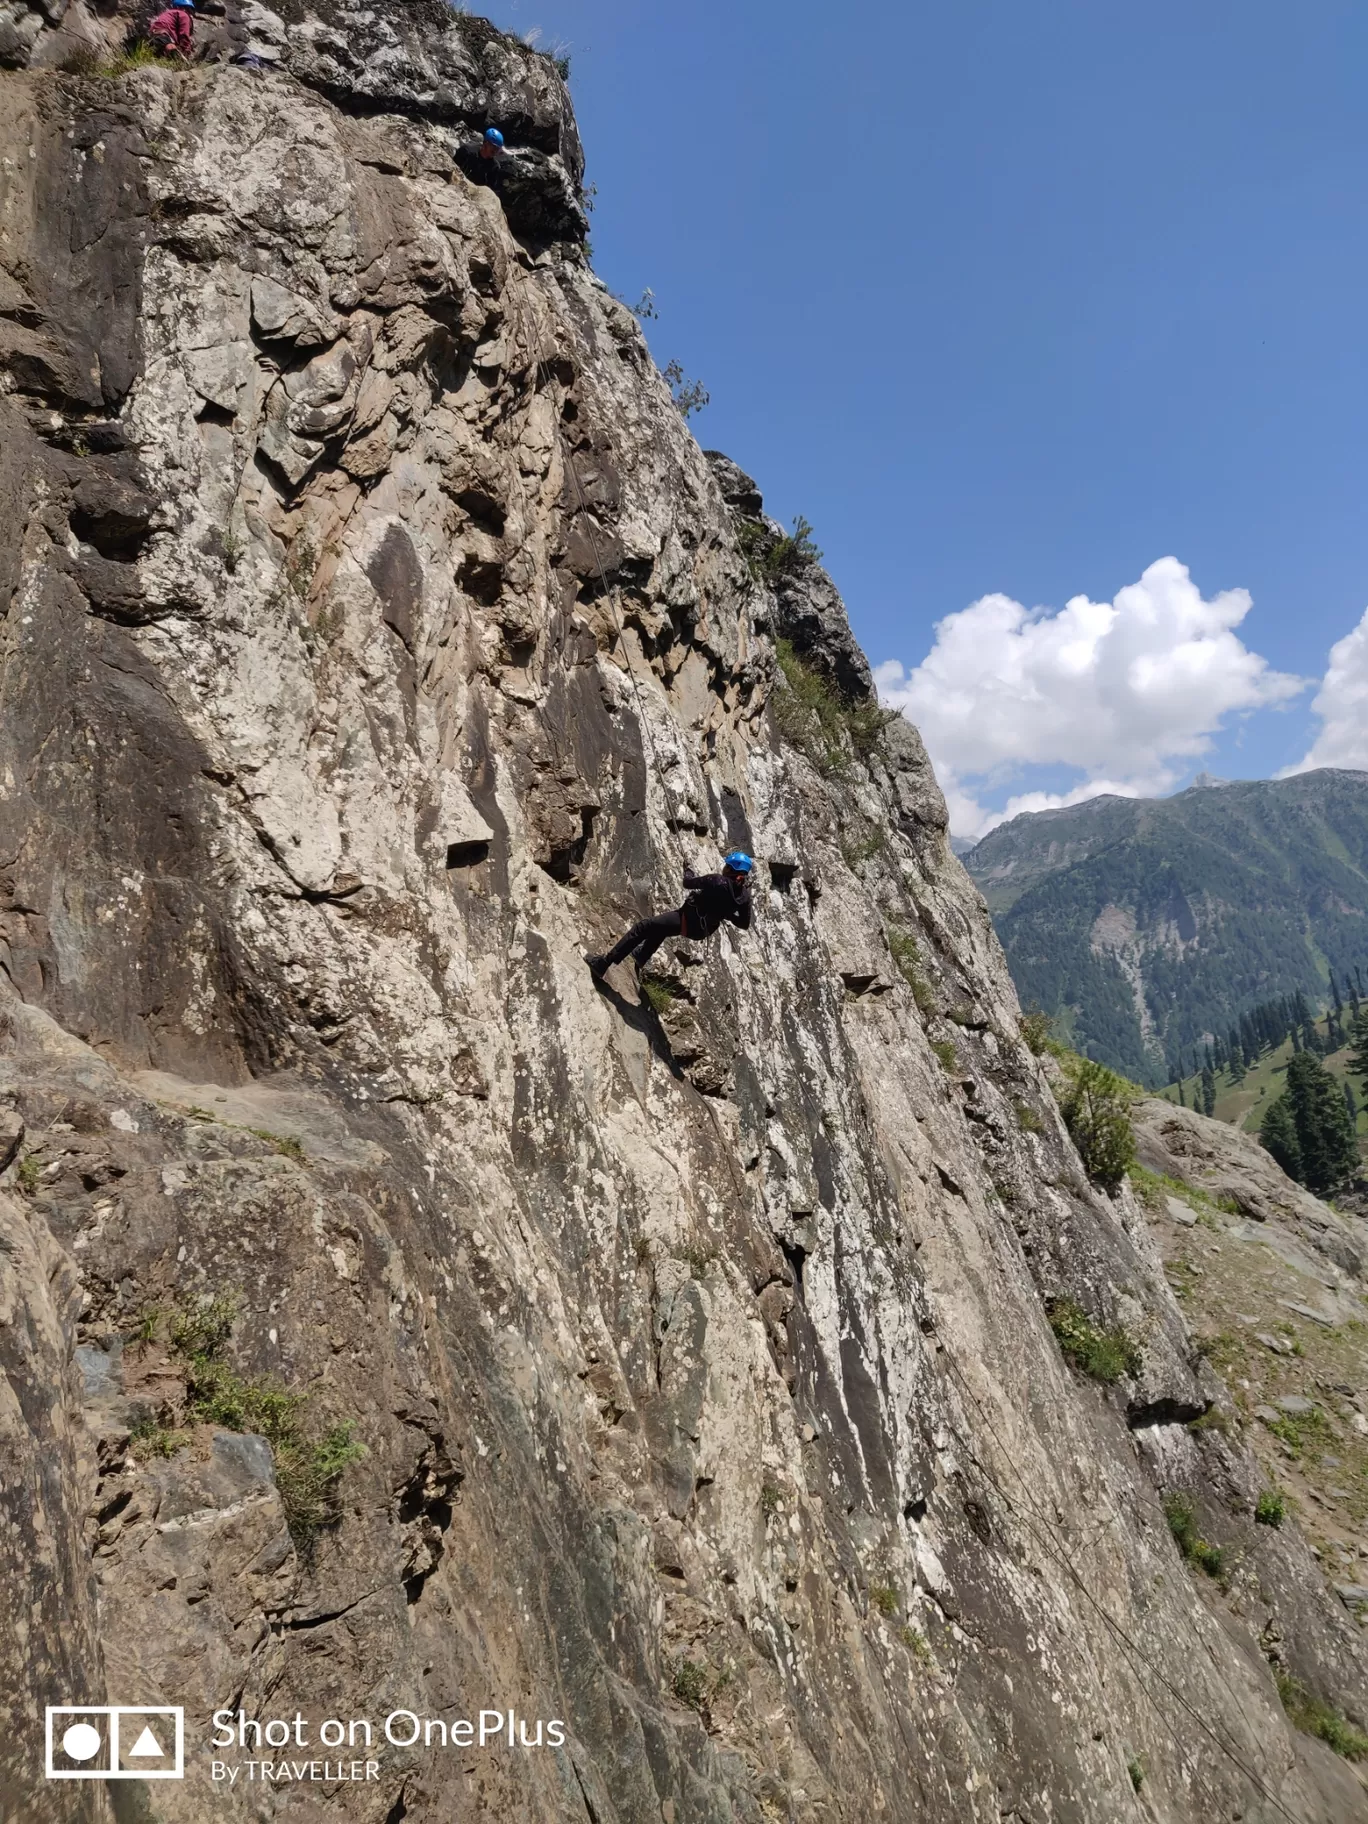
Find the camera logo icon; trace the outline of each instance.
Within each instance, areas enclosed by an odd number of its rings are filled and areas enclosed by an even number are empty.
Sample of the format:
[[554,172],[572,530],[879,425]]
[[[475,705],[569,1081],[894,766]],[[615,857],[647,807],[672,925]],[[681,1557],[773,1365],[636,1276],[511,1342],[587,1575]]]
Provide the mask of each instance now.
[[46,1710],[46,1775],[47,1779],[184,1779],[184,1709],[173,1706],[48,1706]]

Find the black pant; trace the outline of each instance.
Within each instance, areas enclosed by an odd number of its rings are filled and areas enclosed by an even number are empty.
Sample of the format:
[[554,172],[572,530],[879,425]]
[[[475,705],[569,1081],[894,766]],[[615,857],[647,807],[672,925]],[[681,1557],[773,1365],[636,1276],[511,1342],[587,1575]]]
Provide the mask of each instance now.
[[618,963],[634,951],[639,964],[644,964],[668,938],[683,935],[683,910],[678,908],[638,922],[606,956],[608,967]]

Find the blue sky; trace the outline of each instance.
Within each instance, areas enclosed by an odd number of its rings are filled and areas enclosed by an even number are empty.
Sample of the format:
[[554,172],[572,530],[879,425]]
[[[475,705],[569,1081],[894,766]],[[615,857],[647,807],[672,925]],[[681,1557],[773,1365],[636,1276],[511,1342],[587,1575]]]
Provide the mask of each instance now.
[[[685,8],[637,0],[500,0],[496,22],[567,50],[596,201],[595,267],[627,299],[653,288],[661,315],[647,327],[659,362],[677,358],[713,397],[694,428],[754,473],[776,518],[806,514],[887,690],[921,720],[965,831],[1034,791],[1175,789],[1199,770],[1258,777],[1311,759],[1368,766],[1355,726],[1368,710],[1368,624],[1312,710],[1334,643],[1347,643],[1368,607],[1365,319],[1368,315],[1368,9],[1349,0],[1113,5],[996,0],[833,6],[704,0]],[[1077,595],[1114,608],[1088,622],[1093,661],[1075,665],[1075,624],[991,608],[936,635],[936,624],[989,596],[1057,612]],[[989,635],[1005,657],[1000,675],[963,659]],[[1140,580],[1169,556],[1189,570],[1188,590],[1171,574]],[[999,736],[979,755],[967,743],[987,721]]]

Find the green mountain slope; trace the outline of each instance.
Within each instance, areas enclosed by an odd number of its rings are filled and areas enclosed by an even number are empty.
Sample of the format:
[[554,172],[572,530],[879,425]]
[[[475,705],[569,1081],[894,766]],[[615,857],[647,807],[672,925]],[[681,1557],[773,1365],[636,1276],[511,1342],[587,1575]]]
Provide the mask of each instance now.
[[1342,982],[1356,965],[1368,981],[1368,773],[1324,769],[1281,781],[1202,784],[1167,800],[1096,799],[1070,809],[1023,815],[989,833],[964,860],[991,907],[1022,1001],[1057,1015],[1077,1047],[1144,1083],[1168,1082],[1180,1071],[1180,1057],[1257,1003],[1301,989],[1313,1004],[1324,998],[1331,969]]

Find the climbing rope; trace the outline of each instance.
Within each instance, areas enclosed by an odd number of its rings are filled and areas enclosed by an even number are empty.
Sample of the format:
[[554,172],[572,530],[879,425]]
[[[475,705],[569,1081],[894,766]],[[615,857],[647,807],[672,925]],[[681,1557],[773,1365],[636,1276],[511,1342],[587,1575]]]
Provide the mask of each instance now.
[[[971,1402],[1023,1491],[1024,1508],[1015,1502],[956,1425],[949,1421],[953,1434],[996,1491],[1003,1504],[1066,1573],[1091,1608],[1095,1610],[1120,1645],[1139,1684],[1177,1748],[1181,1763],[1200,1786],[1196,1770],[1185,1760],[1184,1747],[1163,1704],[1139,1669],[1151,1674],[1188,1717],[1262,1797],[1291,1824],[1298,1821],[1277,1796],[1194,1707],[1157,1664],[1149,1660],[1128,1630],[1116,1620],[1087,1586],[1065,1545],[1053,1538],[1053,1521],[1039,1510],[1028,1479],[1017,1464],[980,1401],[947,1349],[943,1351],[944,1361],[952,1377]],[[1204,1786],[1208,1799],[1214,1799],[1209,1786]],[[1215,1808],[1208,1815],[1217,1816]]]

